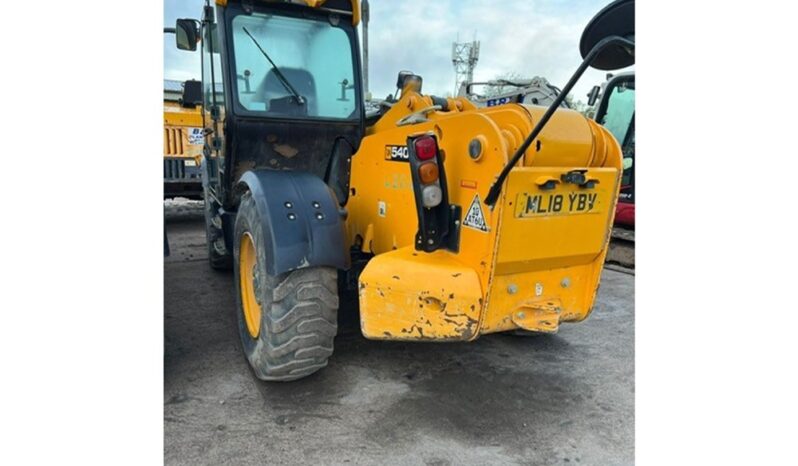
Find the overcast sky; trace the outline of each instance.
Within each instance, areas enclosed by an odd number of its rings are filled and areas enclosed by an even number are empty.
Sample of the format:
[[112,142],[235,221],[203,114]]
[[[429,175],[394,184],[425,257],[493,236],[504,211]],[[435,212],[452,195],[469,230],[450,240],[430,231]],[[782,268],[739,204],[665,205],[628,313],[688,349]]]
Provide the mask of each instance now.
[[[370,0],[369,47],[369,67],[370,89],[374,98],[393,93],[398,70],[410,70],[424,77],[424,94],[444,95],[454,92],[455,73],[451,60],[452,43],[460,36],[460,41],[480,40],[480,56],[474,74],[475,81],[488,80],[512,72],[525,77],[542,76],[561,88],[581,61],[578,45],[582,30],[592,16],[610,1],[607,0]],[[183,80],[191,78],[200,79],[199,52],[179,51],[174,47],[174,35],[164,35],[164,78]],[[164,26],[173,26],[177,17],[199,18],[203,0],[164,0]],[[604,80],[606,72],[589,69],[572,92],[574,99],[585,101],[590,88]]]

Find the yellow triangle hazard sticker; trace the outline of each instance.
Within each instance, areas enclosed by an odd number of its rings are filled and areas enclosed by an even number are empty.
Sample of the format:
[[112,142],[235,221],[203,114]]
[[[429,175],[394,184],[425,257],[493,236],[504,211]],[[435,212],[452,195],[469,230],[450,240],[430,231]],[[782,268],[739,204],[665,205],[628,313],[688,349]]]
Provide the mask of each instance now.
[[489,230],[484,213],[481,206],[481,202],[477,193],[466,213],[462,223],[465,226],[484,232],[488,232]]

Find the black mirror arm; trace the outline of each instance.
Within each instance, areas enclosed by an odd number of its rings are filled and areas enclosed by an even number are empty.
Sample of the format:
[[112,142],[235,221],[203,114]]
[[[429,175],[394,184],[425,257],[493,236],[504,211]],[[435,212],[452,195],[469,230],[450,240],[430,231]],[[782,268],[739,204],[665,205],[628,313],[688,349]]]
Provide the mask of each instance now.
[[599,97],[601,92],[601,88],[598,86],[594,86],[591,90],[591,91],[588,95],[588,105],[591,106],[595,105]]
[[492,209],[498,199],[504,182],[509,173],[517,163],[560,105],[571,91],[573,87],[598,54],[610,45],[620,45],[624,46],[632,51],[636,43],[620,36],[610,36],[598,42],[585,57],[581,64],[557,97],[550,105],[540,120],[526,139],[503,169],[492,186],[485,199],[484,203]]

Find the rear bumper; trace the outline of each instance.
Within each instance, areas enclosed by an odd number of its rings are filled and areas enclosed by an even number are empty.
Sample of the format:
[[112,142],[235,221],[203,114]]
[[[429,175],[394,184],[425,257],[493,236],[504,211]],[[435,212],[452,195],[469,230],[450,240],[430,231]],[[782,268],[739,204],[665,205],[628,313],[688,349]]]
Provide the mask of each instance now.
[[164,197],[202,197],[202,191],[201,167],[198,165],[193,165],[194,159],[188,158],[164,157]]
[[201,166],[192,158],[164,157],[164,181],[196,181],[201,183]]
[[375,256],[367,265],[359,279],[359,291],[361,330],[366,338],[379,340],[471,341],[484,334],[520,329],[544,333],[557,333],[561,322],[579,322],[588,316],[594,299],[604,253],[590,263],[549,270],[538,270],[494,276],[487,294],[483,291],[477,271],[459,262],[454,254],[441,250],[431,253],[417,252],[411,246]]

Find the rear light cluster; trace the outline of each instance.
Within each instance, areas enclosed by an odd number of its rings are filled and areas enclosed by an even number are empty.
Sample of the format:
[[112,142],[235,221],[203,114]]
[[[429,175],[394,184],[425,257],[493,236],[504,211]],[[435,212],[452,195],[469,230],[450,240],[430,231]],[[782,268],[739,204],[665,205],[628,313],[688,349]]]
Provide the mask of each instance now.
[[460,206],[449,203],[446,173],[444,164],[445,152],[439,149],[435,133],[429,132],[407,136],[408,159],[412,178],[415,203],[418,220],[418,229],[415,239],[415,250],[430,252],[443,248],[455,252],[459,252],[459,220],[463,212]]
[[418,178],[421,183],[421,195],[422,205],[427,208],[437,207],[443,201],[443,195],[440,183],[440,171],[438,166],[437,157],[438,152],[437,143],[434,137],[430,136],[422,136],[417,138],[413,141],[416,156],[421,163],[417,166]]

